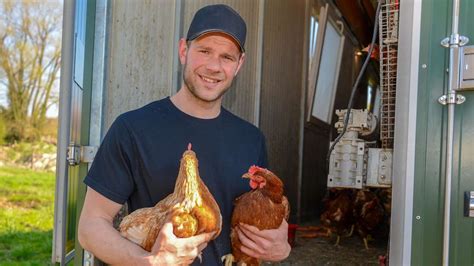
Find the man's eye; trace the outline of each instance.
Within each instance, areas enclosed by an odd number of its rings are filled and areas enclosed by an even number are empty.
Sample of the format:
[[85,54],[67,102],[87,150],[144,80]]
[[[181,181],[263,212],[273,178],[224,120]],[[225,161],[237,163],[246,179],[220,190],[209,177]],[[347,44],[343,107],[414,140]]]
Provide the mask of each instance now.
[[209,51],[205,50],[200,50],[200,53],[207,54],[209,54]]
[[230,56],[225,56],[224,59],[230,61],[234,61],[234,58]]

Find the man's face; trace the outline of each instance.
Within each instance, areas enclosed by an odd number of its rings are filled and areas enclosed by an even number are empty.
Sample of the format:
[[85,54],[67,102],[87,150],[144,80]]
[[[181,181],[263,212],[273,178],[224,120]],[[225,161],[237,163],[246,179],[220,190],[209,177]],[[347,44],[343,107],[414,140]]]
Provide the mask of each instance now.
[[198,99],[205,102],[211,102],[220,101],[223,95],[231,85],[234,77],[236,76],[244,60],[244,54],[241,53],[237,45],[232,38],[224,34],[218,33],[209,33],[198,38],[187,44],[184,39],[180,40],[179,52],[181,64],[184,64],[183,75],[184,83],[189,91]]

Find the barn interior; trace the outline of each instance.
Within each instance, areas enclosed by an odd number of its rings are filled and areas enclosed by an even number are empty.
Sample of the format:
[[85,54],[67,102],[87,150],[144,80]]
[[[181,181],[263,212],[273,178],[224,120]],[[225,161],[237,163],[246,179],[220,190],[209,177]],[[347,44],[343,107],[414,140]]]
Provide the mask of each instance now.
[[[311,265],[327,265],[333,263],[343,265],[376,265],[388,263],[389,253],[388,249],[391,211],[391,177],[395,114],[398,26],[398,1],[381,1],[380,6],[376,0],[336,1],[312,1],[310,11],[307,97],[304,129],[300,215],[293,254],[288,261]],[[303,254],[322,254],[317,256],[307,256]],[[351,116],[345,116],[351,110]]]

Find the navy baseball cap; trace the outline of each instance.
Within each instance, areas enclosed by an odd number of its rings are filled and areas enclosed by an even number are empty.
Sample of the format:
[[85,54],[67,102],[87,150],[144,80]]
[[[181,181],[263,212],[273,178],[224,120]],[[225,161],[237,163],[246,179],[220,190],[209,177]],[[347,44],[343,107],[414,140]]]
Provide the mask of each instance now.
[[241,52],[245,52],[244,47],[246,36],[246,24],[242,17],[233,9],[227,5],[219,4],[202,7],[196,12],[188,30],[187,37],[187,41],[193,40],[204,34],[212,32],[220,32],[228,35],[234,39],[239,45]]

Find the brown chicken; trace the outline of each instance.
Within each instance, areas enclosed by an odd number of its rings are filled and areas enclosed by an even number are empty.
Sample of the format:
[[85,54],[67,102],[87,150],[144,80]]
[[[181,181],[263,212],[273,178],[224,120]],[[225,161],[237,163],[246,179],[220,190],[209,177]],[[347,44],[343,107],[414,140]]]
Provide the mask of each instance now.
[[150,252],[164,223],[171,220],[173,227],[173,231],[176,236],[182,238],[190,237],[202,233],[217,232],[213,237],[213,240],[218,236],[221,230],[222,220],[220,210],[215,200],[201,179],[198,170],[198,161],[195,154],[191,149],[191,144],[189,144],[181,159],[179,173],[175,185],[174,192],[159,202],[153,207],[143,208],[136,210],[124,218],[120,225],[120,234]]
[[320,217],[321,226],[312,226],[302,227],[297,230],[302,231],[306,231],[300,235],[305,238],[322,237],[331,237],[334,233],[337,238],[335,245],[339,245],[341,236],[347,234],[349,237],[352,233],[354,226],[353,207],[354,209],[353,198],[353,191],[350,189],[338,189],[334,188],[329,190],[326,196],[323,200],[324,209]]
[[331,233],[333,232],[336,234],[337,238],[335,245],[339,244],[341,236],[348,233],[349,237],[352,233],[354,220],[353,217],[353,190],[348,189],[337,190],[334,199],[327,202],[327,208],[322,214],[320,218],[321,222],[325,227],[329,228]]
[[235,206],[232,216],[231,225],[231,232],[232,254],[224,256],[225,265],[232,265],[232,261],[249,266],[254,265],[260,265],[261,261],[245,254],[240,251],[241,243],[235,228],[241,223],[251,225],[256,227],[260,230],[269,229],[275,229],[279,227],[284,219],[288,220],[289,212],[289,203],[287,199],[283,194],[283,182],[273,173],[266,169],[255,166],[251,166],[248,172],[243,175],[243,178],[248,178],[252,190],[238,197],[234,202]]
[[356,195],[354,206],[355,227],[360,236],[363,238],[364,244],[366,249],[368,249],[368,242],[369,236],[380,224],[383,220],[384,216],[384,210],[377,195],[369,190],[359,190]]

